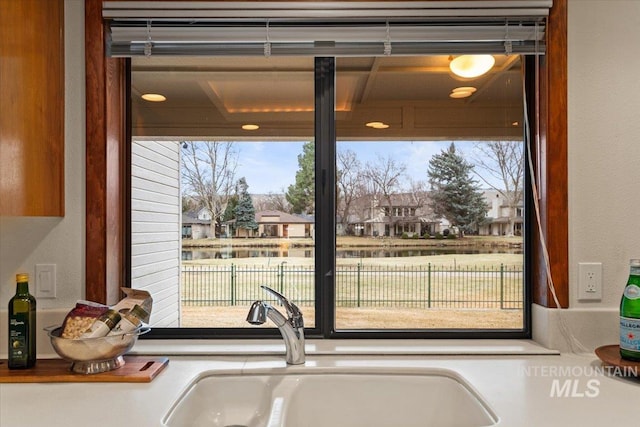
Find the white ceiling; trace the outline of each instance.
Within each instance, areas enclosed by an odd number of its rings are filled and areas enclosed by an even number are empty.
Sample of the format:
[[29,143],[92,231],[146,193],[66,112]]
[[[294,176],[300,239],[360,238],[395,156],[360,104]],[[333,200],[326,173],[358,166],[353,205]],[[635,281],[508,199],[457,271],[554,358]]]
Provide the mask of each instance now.
[[[132,59],[132,111],[134,136],[202,138],[213,137],[253,138],[278,137],[287,138],[312,137],[314,92],[313,58],[301,57],[137,57]],[[520,56],[496,55],[496,65],[488,74],[472,81],[458,80],[449,72],[449,56],[340,58],[336,60],[336,91],[337,131],[339,138],[351,138],[448,139],[470,138],[481,139],[521,138],[522,85]],[[473,86],[478,90],[469,98],[453,99],[448,96],[453,89],[462,86]],[[164,102],[156,103],[145,101],[139,97],[144,93],[161,93],[168,99]],[[375,130],[363,126],[369,121],[382,121],[390,125],[386,130]],[[259,124],[261,129],[251,132],[243,131],[240,126],[246,123]]]

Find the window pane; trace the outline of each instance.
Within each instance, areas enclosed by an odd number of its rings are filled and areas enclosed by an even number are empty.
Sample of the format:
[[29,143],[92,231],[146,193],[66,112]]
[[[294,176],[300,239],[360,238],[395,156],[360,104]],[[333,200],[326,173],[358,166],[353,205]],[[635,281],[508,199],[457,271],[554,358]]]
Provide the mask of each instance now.
[[[306,326],[314,327],[314,152],[313,148],[314,116],[314,58],[234,57],[230,58],[137,58],[132,62],[132,287],[150,290],[154,299],[153,326],[168,327],[252,328],[245,320],[250,304],[256,300],[275,301],[259,287],[264,284],[289,297],[304,313]],[[147,93],[162,94],[167,100],[158,103],[141,99]],[[274,327],[269,321],[264,327]]]
[[337,162],[336,325],[337,329],[523,329],[523,279],[524,149],[522,123],[523,102],[520,57],[496,56],[496,64],[488,74],[472,80],[458,80],[449,72],[449,56],[418,57],[338,58],[336,70]]

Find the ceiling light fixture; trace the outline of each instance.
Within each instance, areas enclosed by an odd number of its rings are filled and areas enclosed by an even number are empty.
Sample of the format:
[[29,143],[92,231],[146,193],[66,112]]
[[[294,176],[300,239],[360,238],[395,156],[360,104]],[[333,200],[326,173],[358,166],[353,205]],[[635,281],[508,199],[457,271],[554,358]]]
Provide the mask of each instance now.
[[470,96],[477,90],[475,87],[467,86],[463,87],[459,87],[452,89],[452,91],[449,96],[452,98],[456,98],[456,99],[469,97]]
[[391,127],[387,124],[382,122],[369,122],[365,124],[367,125],[365,126],[370,127],[376,129],[385,129]]
[[468,97],[472,95],[472,93],[467,91],[461,91],[457,92],[453,92],[449,95],[451,98],[458,99],[464,98]]
[[478,90],[474,87],[469,86],[465,86],[463,87],[459,87],[452,89],[452,92],[456,93],[457,92],[469,92],[473,93],[477,91]]
[[463,78],[476,78],[488,72],[495,64],[495,58],[491,55],[462,55],[452,59],[449,65],[452,72],[456,75]]
[[160,94],[148,93],[141,96],[144,100],[152,102],[162,102],[166,100],[166,97]]
[[259,129],[259,125],[253,124],[245,124],[240,127],[244,130],[252,131],[257,130]]

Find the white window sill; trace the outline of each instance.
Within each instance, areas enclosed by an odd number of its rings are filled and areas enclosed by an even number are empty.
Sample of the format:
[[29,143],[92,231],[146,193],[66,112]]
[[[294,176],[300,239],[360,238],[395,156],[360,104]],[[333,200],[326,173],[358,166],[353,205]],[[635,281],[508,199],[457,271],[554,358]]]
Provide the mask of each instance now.
[[[444,340],[440,339],[428,340],[311,340],[306,341],[305,349],[307,355],[559,355],[559,351],[546,348],[531,340]],[[274,339],[254,340],[166,340],[140,339],[130,353],[140,355],[166,355],[185,356],[189,355],[232,356],[259,356],[281,354],[285,351],[283,340]]]

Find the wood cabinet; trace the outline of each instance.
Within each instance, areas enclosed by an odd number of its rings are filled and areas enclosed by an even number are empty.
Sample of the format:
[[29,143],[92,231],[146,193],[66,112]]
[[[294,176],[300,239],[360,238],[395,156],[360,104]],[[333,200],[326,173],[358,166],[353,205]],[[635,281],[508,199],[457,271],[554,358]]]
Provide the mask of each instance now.
[[15,216],[64,216],[64,42],[63,38],[64,18],[64,0],[0,0],[0,215]]

